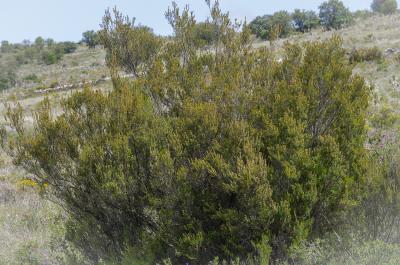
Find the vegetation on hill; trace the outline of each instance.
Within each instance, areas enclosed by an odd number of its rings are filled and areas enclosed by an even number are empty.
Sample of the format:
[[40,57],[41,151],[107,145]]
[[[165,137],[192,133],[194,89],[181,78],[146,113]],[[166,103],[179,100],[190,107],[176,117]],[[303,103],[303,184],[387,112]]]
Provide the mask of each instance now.
[[64,54],[72,53],[77,49],[77,45],[72,42],[63,42],[57,43],[50,39],[45,40],[41,37],[35,39],[34,44],[27,41],[23,44],[11,44],[7,41],[3,41],[1,45],[1,49],[2,53],[11,53],[15,54],[15,59],[18,65],[26,64],[33,61],[36,61],[40,63],[50,64],[54,64],[62,58]]
[[[1,46],[1,51],[0,56],[7,58],[6,63],[0,63],[0,91],[14,87],[18,81],[16,72],[25,65],[30,64],[38,64],[51,65],[56,63],[62,59],[65,54],[69,54],[75,52],[78,46],[78,45],[72,42],[64,42],[56,43],[51,39],[44,40],[41,36],[35,39],[34,43],[30,43],[29,41],[25,41],[24,44],[11,44],[7,41],[2,41]],[[33,75],[29,77],[24,77],[26,81],[38,81],[36,77],[32,79]]]
[[322,3],[319,7],[319,12],[318,16],[313,10],[303,10],[297,9],[291,14],[286,11],[281,11],[277,12],[272,15],[267,15],[259,16],[252,20],[249,25],[252,32],[256,37],[266,40],[280,38],[284,38],[293,33],[298,32],[304,33],[309,31],[318,27],[322,27],[326,30],[337,30],[353,25],[354,19],[371,17],[375,12],[389,15],[397,12],[397,4],[396,0],[374,0],[371,5],[372,12],[368,10],[358,10],[353,13],[351,13],[341,0],[330,0]]

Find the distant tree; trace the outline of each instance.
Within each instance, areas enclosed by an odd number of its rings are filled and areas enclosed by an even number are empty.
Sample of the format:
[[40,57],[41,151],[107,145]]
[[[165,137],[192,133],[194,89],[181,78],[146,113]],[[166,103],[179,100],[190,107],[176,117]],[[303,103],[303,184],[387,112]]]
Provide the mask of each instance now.
[[286,11],[279,11],[271,15],[267,15],[256,17],[249,25],[250,30],[258,37],[264,39],[269,39],[277,32],[277,37],[284,37],[288,36],[293,29],[293,25],[291,15]]
[[48,48],[51,48],[55,43],[55,41],[53,39],[49,38],[45,40],[45,43]]
[[44,48],[45,44],[45,40],[41,37],[40,36],[36,38],[34,42],[34,46],[39,50],[42,50]]
[[321,4],[319,8],[320,12],[319,11],[319,16],[321,21],[321,25],[322,25],[328,30],[334,29],[336,30],[350,25],[353,20],[352,15],[348,8],[345,7],[342,1],[338,0],[330,0]]
[[4,40],[1,43],[1,52],[4,53],[11,51],[12,47],[8,41]]
[[257,16],[254,20],[250,22],[249,27],[252,33],[255,35],[259,38],[264,39],[268,39],[268,29],[269,29],[268,25],[268,21],[270,17],[270,15],[266,15],[262,16]]
[[398,5],[396,0],[373,0],[372,4],[371,5],[371,9],[375,12],[381,13],[387,15],[395,13],[397,10]]
[[25,46],[30,46],[32,44],[30,40],[29,39],[25,39],[22,41],[22,45]]
[[293,30],[292,18],[291,18],[290,14],[286,11],[278,11],[271,16],[269,20],[269,31],[277,30],[279,38],[280,37],[287,37]]
[[99,34],[93,30],[89,30],[91,31],[87,31],[82,34],[83,35],[82,42],[86,44],[89,48],[95,48],[100,43]]
[[304,10],[296,9],[292,15],[293,22],[294,24],[294,28],[298,31],[303,32],[307,32],[314,28],[318,27],[320,24],[320,20],[318,16],[314,11],[310,10],[308,11]]

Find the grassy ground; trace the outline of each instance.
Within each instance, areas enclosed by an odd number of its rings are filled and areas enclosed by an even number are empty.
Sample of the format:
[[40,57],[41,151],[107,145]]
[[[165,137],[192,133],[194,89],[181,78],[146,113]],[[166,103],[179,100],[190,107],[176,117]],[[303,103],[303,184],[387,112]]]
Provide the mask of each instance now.
[[[64,238],[66,216],[63,210],[57,205],[44,198],[35,184],[25,180],[26,173],[14,167],[9,159],[4,153],[0,153],[0,265],[43,264],[85,264],[77,250],[72,247]],[[18,81],[17,86],[0,94],[0,124],[4,123],[4,103],[19,101],[24,109],[28,126],[33,122],[32,113],[39,102],[45,97],[49,97],[54,107],[54,113],[60,113],[60,100],[79,89],[67,91],[53,92],[46,94],[35,94],[37,87],[48,87],[55,83],[77,83],[87,80],[97,80],[108,75],[104,62],[105,51],[101,49],[88,49],[82,46],[75,52],[67,55],[58,63],[50,66],[31,63],[18,67],[16,72]],[[22,79],[32,74],[38,75],[39,81],[34,83],[27,82]],[[5,65],[11,62],[10,56],[1,56],[0,64]],[[106,89],[110,87],[110,83],[103,83],[97,89]]]

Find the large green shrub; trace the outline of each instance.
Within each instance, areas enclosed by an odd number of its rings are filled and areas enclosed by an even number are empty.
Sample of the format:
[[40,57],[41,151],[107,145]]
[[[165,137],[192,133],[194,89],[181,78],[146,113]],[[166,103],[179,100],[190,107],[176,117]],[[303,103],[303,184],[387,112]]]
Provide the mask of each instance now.
[[[339,39],[284,47],[282,62],[277,62],[270,50],[252,50],[248,27],[238,29],[215,3],[211,8],[211,22],[219,29],[213,51],[198,52],[194,36],[195,20],[187,8],[180,12],[176,5],[166,13],[175,36],[156,53],[148,47],[137,46],[139,40],[155,41],[154,36],[135,28],[128,21],[106,15],[102,37],[109,54],[109,66],[138,72],[138,66],[145,65],[135,80],[118,79],[116,69],[112,69],[114,89],[108,93],[87,89],[75,93],[63,103],[63,115],[52,117],[50,103],[46,99],[36,113],[35,126],[31,133],[24,130],[22,110],[8,108],[7,118],[17,134],[8,141],[9,154],[41,183],[49,184],[47,192],[71,214],[70,237],[95,260],[108,255],[120,256],[121,251],[127,250],[139,257],[149,257],[152,264],[169,258],[174,263],[206,264],[216,256],[229,260],[235,257],[262,256],[263,260],[283,258],[304,239],[324,233],[328,226],[325,220],[353,203],[364,180],[366,127],[365,123],[370,91],[363,79],[353,74]],[[117,37],[128,38],[115,47]],[[127,59],[135,57],[135,65],[127,65]],[[133,55],[144,50],[144,54]]]

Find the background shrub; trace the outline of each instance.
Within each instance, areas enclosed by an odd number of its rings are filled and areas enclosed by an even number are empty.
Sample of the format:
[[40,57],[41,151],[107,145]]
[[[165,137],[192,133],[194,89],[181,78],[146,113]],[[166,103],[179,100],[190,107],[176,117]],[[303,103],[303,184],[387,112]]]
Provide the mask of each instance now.
[[372,4],[371,5],[371,9],[375,12],[381,13],[387,15],[397,12],[397,1],[395,0],[373,0]]
[[353,49],[350,54],[350,62],[353,63],[357,63],[367,61],[378,61],[382,60],[383,56],[383,54],[379,48],[375,46],[376,47],[369,48],[365,48]]
[[8,89],[16,85],[16,74],[12,71],[7,71],[5,72],[0,72],[0,91]]

